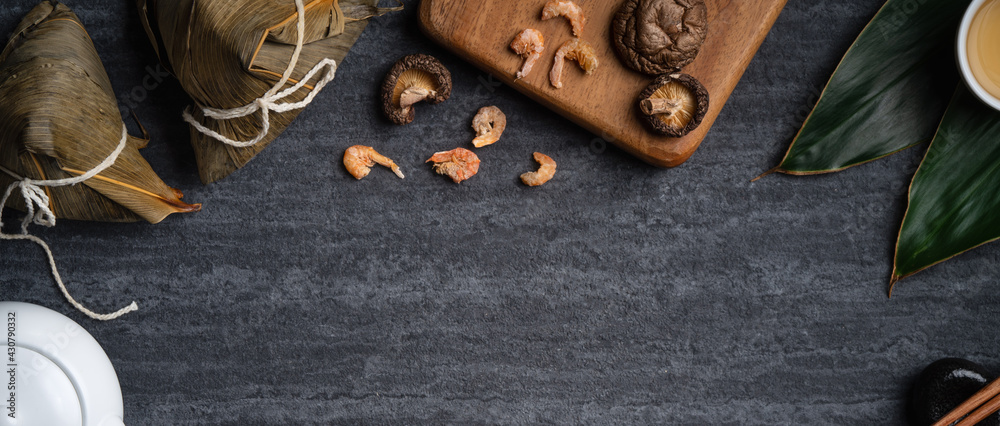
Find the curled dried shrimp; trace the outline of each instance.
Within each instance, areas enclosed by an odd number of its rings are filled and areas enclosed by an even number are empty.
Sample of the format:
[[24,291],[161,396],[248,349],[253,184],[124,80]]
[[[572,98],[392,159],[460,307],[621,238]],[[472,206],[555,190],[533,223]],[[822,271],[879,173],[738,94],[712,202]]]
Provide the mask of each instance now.
[[345,167],[350,174],[359,180],[365,177],[370,173],[371,167],[377,164],[388,167],[400,178],[405,177],[398,166],[390,159],[376,152],[374,148],[360,145],[356,145],[348,148],[345,152],[343,160]]

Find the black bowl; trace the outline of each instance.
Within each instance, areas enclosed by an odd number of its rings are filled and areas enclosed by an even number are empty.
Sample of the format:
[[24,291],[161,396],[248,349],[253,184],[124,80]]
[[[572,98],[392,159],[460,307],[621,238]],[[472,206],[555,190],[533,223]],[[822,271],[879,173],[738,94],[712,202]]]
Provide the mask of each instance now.
[[[918,426],[929,426],[973,395],[993,380],[994,376],[985,368],[973,362],[957,358],[946,358],[934,362],[923,370],[913,387],[908,409],[911,424]],[[1000,416],[994,414],[981,421],[978,425],[1000,426]]]

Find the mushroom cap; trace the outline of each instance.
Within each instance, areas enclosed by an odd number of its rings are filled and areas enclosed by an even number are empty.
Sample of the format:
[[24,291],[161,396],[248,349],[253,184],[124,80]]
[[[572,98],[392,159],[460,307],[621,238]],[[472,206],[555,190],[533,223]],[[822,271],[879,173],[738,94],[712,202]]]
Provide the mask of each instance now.
[[394,123],[404,125],[414,121],[415,113],[413,106],[405,110],[399,106],[397,98],[397,87],[400,83],[400,79],[407,71],[414,70],[422,71],[427,74],[434,87],[427,87],[435,92],[423,101],[428,103],[435,104],[445,101],[450,97],[452,86],[452,80],[450,72],[442,63],[432,56],[421,54],[412,54],[404,57],[397,61],[386,76],[381,91],[384,114]]
[[708,26],[707,8],[703,0],[626,0],[613,19],[613,39],[617,52],[624,63],[634,70],[651,75],[658,75],[677,71],[694,60],[706,38]]
[[656,115],[648,115],[638,112],[656,132],[672,137],[681,137],[689,133],[699,126],[707,112],[709,105],[709,95],[707,89],[695,78],[689,75],[681,73],[661,75],[638,96],[637,109],[640,102],[653,96],[661,88],[670,83],[675,82],[680,84],[690,91],[696,103],[696,107],[689,122],[683,129],[677,129],[669,125]]

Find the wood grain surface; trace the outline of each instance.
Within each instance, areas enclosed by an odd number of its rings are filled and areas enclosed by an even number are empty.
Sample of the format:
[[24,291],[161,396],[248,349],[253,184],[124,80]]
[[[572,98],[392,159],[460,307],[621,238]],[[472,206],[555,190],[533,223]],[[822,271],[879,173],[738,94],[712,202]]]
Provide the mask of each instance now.
[[[611,21],[621,1],[578,0],[589,18],[581,38],[595,46],[601,67],[588,77],[575,64],[565,67],[563,89],[555,89],[549,82],[548,76],[557,48],[573,37],[565,19],[540,20],[541,10],[547,0],[422,0],[419,13],[421,26],[429,36],[450,50],[542,104],[647,162],[660,167],[673,167],[682,164],[698,149],[787,0],[708,0],[709,26],[708,37],[696,60],[682,70],[700,80],[710,92],[711,104],[702,124],[684,138],[671,138],[653,133],[641,122],[636,108],[637,96],[654,78],[626,68],[615,54],[611,36]],[[545,35],[546,50],[530,75],[520,80],[513,79],[523,60],[507,47],[515,35],[524,28],[535,28]]]

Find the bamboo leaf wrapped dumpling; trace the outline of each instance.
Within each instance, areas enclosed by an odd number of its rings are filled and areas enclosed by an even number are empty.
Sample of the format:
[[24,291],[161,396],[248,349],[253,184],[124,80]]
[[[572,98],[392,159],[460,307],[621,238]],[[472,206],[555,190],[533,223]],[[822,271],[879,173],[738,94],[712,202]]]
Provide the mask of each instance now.
[[[270,113],[265,133],[261,111],[240,117],[220,119],[204,114],[204,108],[228,110],[251,106],[282,80],[296,49],[299,19],[296,0],[137,0],[140,16],[161,62],[178,80],[195,103],[190,111],[192,141],[202,182],[210,183],[223,178],[245,165],[285,130],[302,109]],[[304,3],[304,34],[301,51],[287,81],[281,89],[286,90],[301,82],[305,85],[284,98],[284,103],[297,103],[307,99],[321,76],[305,77],[326,59],[341,62],[367,25],[367,19],[395,9],[377,8],[378,0],[298,0]],[[206,135],[208,130],[233,141],[260,140],[247,146],[224,143],[217,137]]]
[[[200,205],[183,203],[180,192],[167,186],[155,173],[139,153],[146,140],[126,135],[116,99],[104,67],[89,36],[77,16],[65,5],[46,0],[31,10],[17,27],[0,56],[0,137],[0,189],[4,189],[22,179],[48,181],[80,177],[108,159],[125,136],[126,144],[112,165],[95,176],[77,185],[42,187],[55,218],[81,220],[120,222],[143,220],[156,224],[172,213],[199,211]],[[25,200],[18,196],[10,196],[6,206],[26,210]]]

